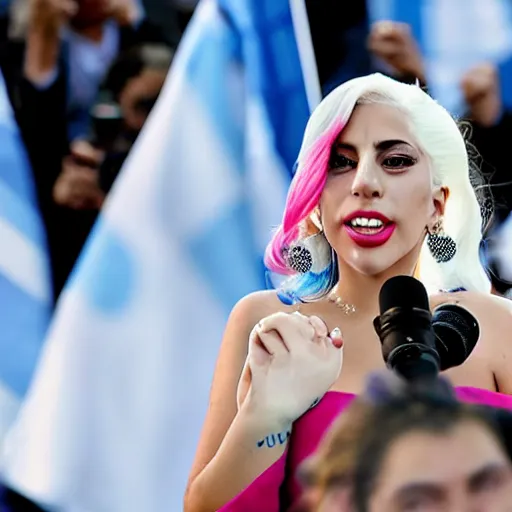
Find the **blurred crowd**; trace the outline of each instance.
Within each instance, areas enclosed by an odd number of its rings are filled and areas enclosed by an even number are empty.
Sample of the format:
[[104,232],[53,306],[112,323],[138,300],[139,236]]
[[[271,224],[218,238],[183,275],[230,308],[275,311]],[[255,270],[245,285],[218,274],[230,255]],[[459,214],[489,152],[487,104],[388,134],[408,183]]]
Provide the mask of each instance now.
[[0,30],[0,64],[33,169],[41,211],[46,227],[51,259],[55,299],[60,292],[92,227],[103,202],[161,90],[177,45],[195,7],[196,1],[122,0],[14,0],[2,3]]

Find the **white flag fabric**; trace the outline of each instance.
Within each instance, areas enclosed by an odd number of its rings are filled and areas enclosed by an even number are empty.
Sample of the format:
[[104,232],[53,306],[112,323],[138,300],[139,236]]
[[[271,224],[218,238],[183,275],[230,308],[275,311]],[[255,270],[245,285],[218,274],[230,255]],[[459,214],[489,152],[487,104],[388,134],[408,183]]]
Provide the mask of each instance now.
[[52,304],[49,262],[44,228],[38,209],[32,173],[7,94],[3,78],[0,74],[0,449],[7,431],[15,418],[23,397],[27,391],[49,323]]
[[225,322],[232,305],[245,294],[265,286],[262,255],[272,227],[280,221],[292,168],[309,112],[287,0],[204,0],[200,4],[178,51],[163,92],[120,175],[73,274],[61,298],[33,384],[17,422],[7,439],[3,472],[6,484],[38,503],[63,512],[156,512],[181,510],[184,488],[206,409],[211,379]]

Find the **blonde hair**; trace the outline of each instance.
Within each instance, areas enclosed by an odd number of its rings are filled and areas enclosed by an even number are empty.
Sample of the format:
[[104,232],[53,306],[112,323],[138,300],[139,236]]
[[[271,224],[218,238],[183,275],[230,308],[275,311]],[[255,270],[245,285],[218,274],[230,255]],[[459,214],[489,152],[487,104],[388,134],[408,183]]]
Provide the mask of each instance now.
[[[465,142],[456,122],[449,113],[418,86],[405,84],[379,74],[374,74],[351,80],[339,86],[326,96],[313,113],[307,125],[297,163],[297,170],[290,188],[282,224],[269,245],[266,255],[267,266],[276,273],[290,274],[283,256],[287,248],[300,238],[301,226],[317,205],[326,180],[328,159],[332,145],[348,122],[357,104],[378,103],[389,105],[402,111],[410,123],[411,131],[422,151],[431,159],[432,185],[445,187],[449,192],[443,217],[443,231],[457,243],[457,253],[449,262],[437,263],[432,256],[425,241],[421,250],[418,268],[419,277],[430,293],[462,287],[468,290],[490,293],[491,288],[489,279],[481,263],[479,254],[483,223],[480,206],[472,182],[475,178],[470,171],[470,164]],[[332,286],[333,282],[324,276],[325,286]]]

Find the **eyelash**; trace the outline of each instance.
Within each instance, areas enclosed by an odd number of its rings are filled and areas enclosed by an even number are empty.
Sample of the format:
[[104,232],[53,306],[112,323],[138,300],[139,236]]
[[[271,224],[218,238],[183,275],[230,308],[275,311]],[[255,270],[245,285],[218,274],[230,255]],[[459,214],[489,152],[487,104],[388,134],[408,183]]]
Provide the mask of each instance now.
[[[411,167],[417,163],[417,160],[409,156],[401,155],[395,155],[384,158],[382,161],[384,167],[392,170],[403,169]],[[349,172],[343,169],[348,166],[352,169],[357,169],[357,162],[343,155],[335,153],[332,154],[329,163],[330,170],[336,170],[340,172]],[[399,164],[390,164],[391,161],[395,161],[397,160],[402,162]]]

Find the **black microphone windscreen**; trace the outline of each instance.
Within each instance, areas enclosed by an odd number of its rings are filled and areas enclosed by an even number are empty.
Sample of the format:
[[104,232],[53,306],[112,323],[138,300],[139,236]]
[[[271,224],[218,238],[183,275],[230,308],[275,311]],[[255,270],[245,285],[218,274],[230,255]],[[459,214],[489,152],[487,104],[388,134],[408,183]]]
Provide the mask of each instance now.
[[429,299],[425,288],[421,282],[412,277],[403,275],[393,277],[386,281],[382,287],[379,296],[379,301],[380,313],[383,314],[390,309],[398,307],[407,308],[416,308],[430,311],[429,303]]
[[464,308],[454,304],[442,304],[434,310],[432,319],[433,327],[436,338],[436,348],[440,356],[442,370],[457,366],[463,363],[469,356],[478,342],[480,331],[478,323],[474,316]]

